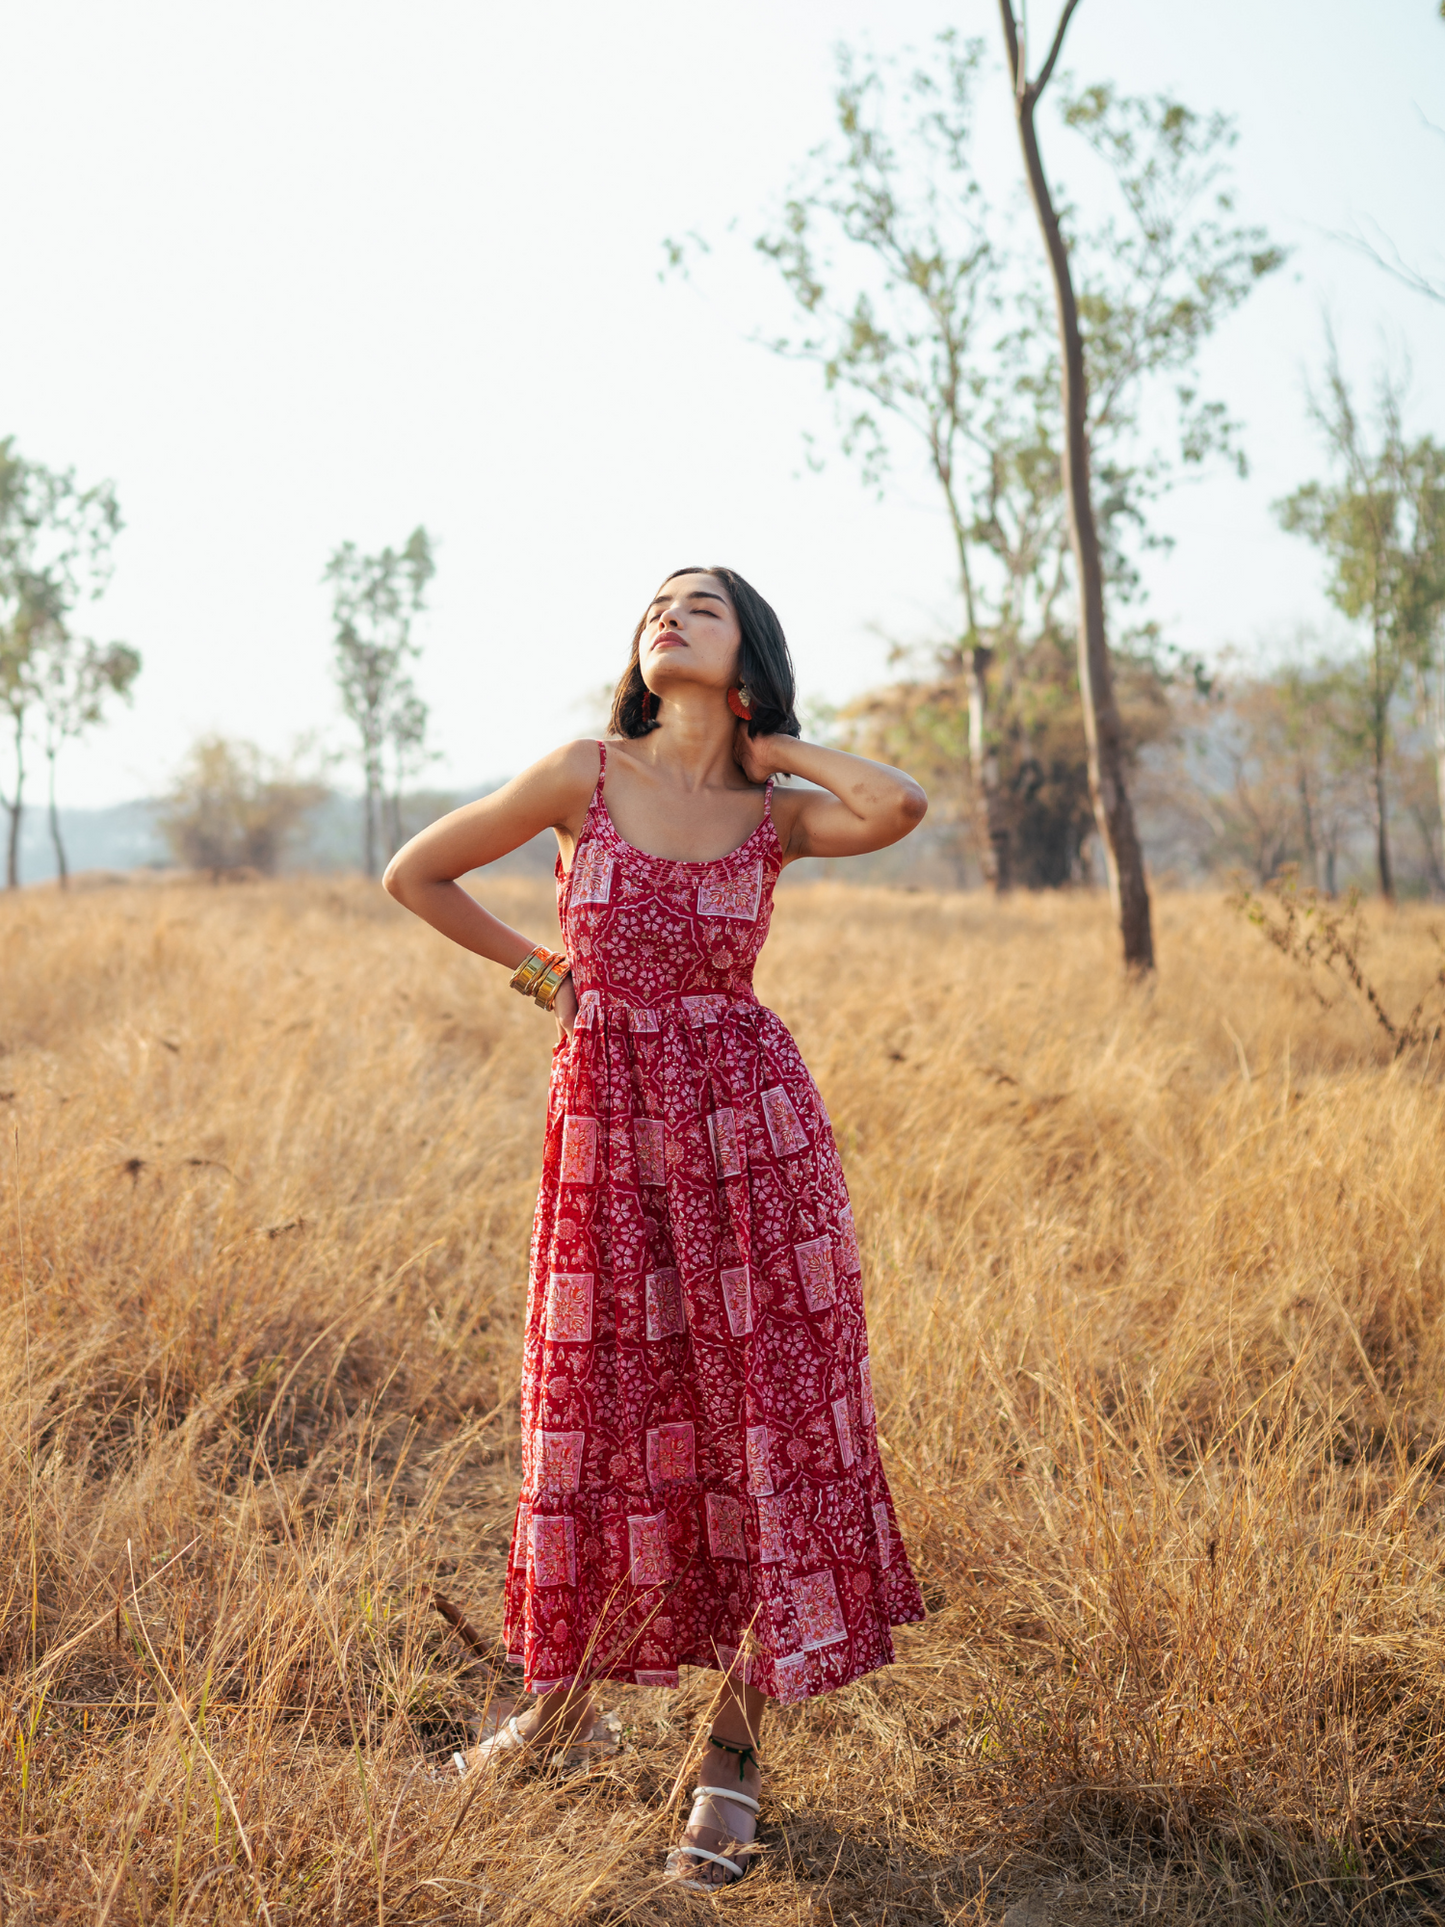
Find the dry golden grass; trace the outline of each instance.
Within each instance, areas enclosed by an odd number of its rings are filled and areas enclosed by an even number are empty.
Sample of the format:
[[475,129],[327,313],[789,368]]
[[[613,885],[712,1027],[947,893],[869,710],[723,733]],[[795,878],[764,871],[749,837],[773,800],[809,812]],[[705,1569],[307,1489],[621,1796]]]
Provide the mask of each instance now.
[[[626,1745],[580,1778],[459,1783],[428,1774],[511,1675],[466,1651],[430,1606],[435,1586],[491,1640],[518,1471],[514,1379],[550,1029],[496,971],[455,952],[360,883],[299,882],[229,889],[187,885],[13,897],[0,904],[4,1583],[0,1916],[15,1922],[653,1922],[723,1910],[748,1923],[997,1921],[1445,1919],[1445,1536],[1441,1519],[1445,1128],[1439,1051],[1392,1062],[1353,1006],[1322,1010],[1302,978],[1218,901],[1179,896],[1161,904],[1158,987],[1124,990],[1102,902],[931,897],[822,886],[783,894],[758,987],[794,1028],[832,1110],[864,1237],[881,1425],[895,1493],[933,1616],[899,1635],[900,1664],[840,1695],[772,1716],[762,1869],[716,1903],[659,1889],[675,1769],[706,1714],[708,1674],[673,1695],[614,1688]],[[1406,1009],[1435,968],[1426,914],[1376,922],[1368,962],[1388,1000]],[[553,926],[544,888],[512,880],[491,899],[539,937]]]

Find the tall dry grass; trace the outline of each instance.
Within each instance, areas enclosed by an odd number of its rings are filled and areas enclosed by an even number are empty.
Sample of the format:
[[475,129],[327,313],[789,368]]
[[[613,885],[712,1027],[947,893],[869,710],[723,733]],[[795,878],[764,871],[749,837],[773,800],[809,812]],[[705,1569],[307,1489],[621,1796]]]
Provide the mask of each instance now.
[[[0,1912],[7,1922],[664,1921],[717,1905],[748,1921],[1215,1920],[1445,1919],[1442,1285],[1445,1281],[1445,1124],[1439,1051],[1392,1061],[1353,1006],[1322,1009],[1305,981],[1218,901],[1178,896],[1160,906],[1160,982],[1146,994],[1119,985],[1105,905],[805,888],[782,897],[759,988],[797,1033],[832,1110],[865,1243],[882,1437],[932,1618],[899,1634],[899,1665],[837,1696],[772,1716],[761,1869],[717,1903],[659,1889],[677,1765],[705,1721],[710,1675],[671,1695],[613,1689],[626,1743],[582,1777],[461,1783],[428,1775],[511,1678],[496,1650],[498,1585],[518,1475],[514,1376],[550,1034],[498,972],[453,951],[360,883],[29,894],[0,903],[4,1586]],[[1379,919],[1367,961],[1386,999],[1405,1009],[1437,966],[1424,914]],[[545,890],[511,880],[491,897],[539,937],[552,926]],[[435,1589],[469,1616],[485,1654],[470,1653],[431,1606]]]

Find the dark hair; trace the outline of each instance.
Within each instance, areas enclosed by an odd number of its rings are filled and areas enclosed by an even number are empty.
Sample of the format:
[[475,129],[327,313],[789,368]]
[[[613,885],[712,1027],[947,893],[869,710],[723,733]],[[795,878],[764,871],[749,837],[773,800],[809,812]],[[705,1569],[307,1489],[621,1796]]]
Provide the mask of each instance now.
[[[753,699],[749,734],[802,735],[795,711],[795,674],[783,628],[774,610],[747,581],[728,567],[682,568],[665,577],[662,586],[686,574],[708,574],[724,582],[740,628],[739,676]],[[656,715],[649,715],[651,700],[640,671],[639,646],[648,619],[645,612],[634,633],[629,661],[615,692],[609,725],[613,735],[638,739],[657,726]]]

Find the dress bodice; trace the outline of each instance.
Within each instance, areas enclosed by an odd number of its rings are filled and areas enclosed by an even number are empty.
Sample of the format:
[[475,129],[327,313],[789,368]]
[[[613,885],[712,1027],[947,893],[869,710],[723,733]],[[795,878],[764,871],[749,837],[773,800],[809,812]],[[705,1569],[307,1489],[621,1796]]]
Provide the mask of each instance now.
[[773,891],[783,855],[772,817],[770,779],[760,824],[738,848],[717,860],[700,862],[655,857],[626,842],[616,829],[605,802],[605,745],[600,745],[599,779],[568,871],[557,861],[558,912],[583,1024],[594,1006],[620,1004],[640,1011],[697,999],[753,1002],[752,971],[769,929]]

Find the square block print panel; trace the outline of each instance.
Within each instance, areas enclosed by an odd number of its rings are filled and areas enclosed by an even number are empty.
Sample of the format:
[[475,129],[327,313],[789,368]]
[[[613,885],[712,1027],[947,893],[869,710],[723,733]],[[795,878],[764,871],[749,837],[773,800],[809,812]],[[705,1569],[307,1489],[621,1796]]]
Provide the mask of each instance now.
[[771,1475],[768,1428],[761,1426],[748,1428],[746,1435],[746,1450],[749,1493],[754,1496],[773,1493],[773,1484]]
[[846,1399],[839,1399],[832,1402],[832,1409],[842,1465],[845,1469],[852,1466],[855,1460],[855,1453],[852,1428]]
[[762,1091],[761,1098],[764,1118],[775,1153],[782,1158],[807,1148],[808,1139],[786,1090],[781,1086]]
[[569,900],[572,905],[587,903],[605,903],[609,901],[615,858],[598,844],[589,842],[578,854],[571,870]]
[[649,1340],[656,1341],[671,1335],[679,1335],[686,1331],[686,1320],[678,1270],[670,1268],[645,1275],[645,1294],[646,1332]]
[[545,1337],[552,1342],[589,1343],[592,1336],[594,1274],[573,1274],[551,1273],[548,1280],[546,1303]]
[[664,1583],[671,1576],[672,1566],[668,1544],[665,1514],[651,1515],[628,1515],[630,1578],[635,1587],[650,1587]]
[[709,1493],[705,1501],[709,1551],[713,1558],[746,1561],[747,1553],[744,1529],[744,1510],[742,1501],[725,1495]]
[[794,1246],[798,1276],[810,1311],[817,1311],[831,1306],[835,1300],[835,1279],[831,1243],[827,1236]]
[[752,1675],[752,1662],[747,1654],[740,1653],[738,1648],[718,1643],[714,1649],[720,1670],[745,1684],[749,1683]]
[[649,1482],[655,1486],[677,1481],[690,1482],[695,1480],[695,1426],[690,1422],[678,1422],[646,1430],[646,1455]]
[[802,1651],[808,1652],[846,1641],[847,1631],[833,1574],[829,1569],[794,1581],[791,1590],[802,1639]]
[[786,1539],[783,1511],[784,1501],[780,1496],[760,1497],[757,1501],[760,1546],[759,1557],[762,1564],[780,1563],[786,1558]]
[[778,1657],[773,1663],[775,1686],[775,1696],[784,1701],[802,1695],[806,1679],[806,1656],[801,1652]]
[[892,1565],[892,1539],[889,1523],[888,1508],[880,1502],[873,1505],[872,1510],[876,1536],[878,1541],[881,1565],[886,1569]]
[[534,1513],[530,1521],[531,1557],[533,1584],[540,1588],[576,1585],[576,1571],[574,1523],[570,1517],[540,1516]]
[[719,1275],[729,1327],[734,1336],[742,1336],[752,1331],[752,1318],[749,1270],[745,1267],[723,1270]]
[[535,1435],[533,1460],[534,1482],[538,1491],[575,1492],[579,1489],[586,1433],[580,1430],[561,1432],[538,1431]]
[[697,900],[697,915],[753,921],[757,916],[762,890],[762,862],[758,860],[751,863],[729,867],[720,864],[699,885]]
[[842,1252],[844,1275],[855,1276],[861,1272],[861,1262],[852,1207],[848,1205],[843,1208],[838,1221],[839,1235]]
[[744,1168],[739,1145],[735,1114],[731,1108],[724,1108],[710,1115],[707,1120],[710,1143],[717,1172],[722,1178],[741,1176]]
[[591,1185],[595,1181],[598,1132],[598,1122],[594,1117],[566,1114],[564,1121],[559,1180],[563,1184]]
[[666,1181],[665,1156],[665,1130],[663,1122],[657,1119],[641,1118],[634,1121],[633,1130],[639,1184],[646,1186],[663,1186]]

